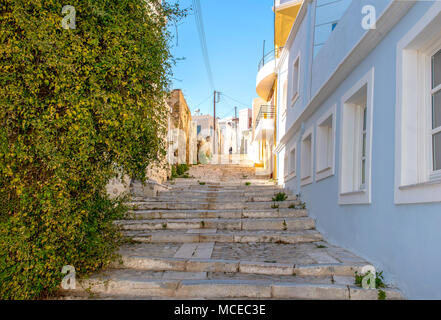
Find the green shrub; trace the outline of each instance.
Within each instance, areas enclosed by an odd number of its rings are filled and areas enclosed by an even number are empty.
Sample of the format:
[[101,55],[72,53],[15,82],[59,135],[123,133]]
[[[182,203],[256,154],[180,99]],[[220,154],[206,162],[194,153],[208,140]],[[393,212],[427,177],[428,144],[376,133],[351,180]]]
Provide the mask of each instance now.
[[186,173],[189,169],[189,165],[185,164],[176,164],[171,166],[171,180],[175,179],[176,178],[189,178],[191,177],[187,174]]
[[378,300],[386,300],[386,292],[383,290],[379,289],[378,292]]
[[177,178],[179,175],[177,174],[176,167],[177,166],[173,165],[171,167],[171,179]]
[[284,192],[280,192],[276,194],[275,195],[272,199],[272,201],[278,201],[276,202],[285,201],[288,197]]
[[186,164],[181,164],[177,165],[176,171],[179,177],[180,176],[182,175],[189,170],[189,166]]
[[[375,288],[386,288],[386,285],[384,281],[383,271],[379,272],[376,272],[375,277]],[[357,270],[355,273],[355,281],[354,283],[361,288],[363,279],[367,274],[371,273],[369,272],[365,274],[358,274]],[[366,282],[369,284],[370,283],[370,279]]]
[[[104,191],[109,179],[119,174],[126,174],[135,179],[145,180],[146,166],[165,157],[165,137],[167,126],[167,107],[163,104],[170,77],[171,58],[166,20],[182,15],[176,7],[156,7],[160,15],[152,15],[144,0],[73,0],[68,3],[76,8],[76,29],[66,30],[61,27],[63,2],[53,0],[6,0],[1,4],[0,27],[0,229],[0,299],[36,299],[52,293],[59,288],[63,276],[60,271],[65,264],[74,266],[79,276],[87,275],[107,266],[114,257],[119,237],[112,222],[126,211],[121,199],[110,200]],[[149,0],[153,5],[157,5],[157,0]]]

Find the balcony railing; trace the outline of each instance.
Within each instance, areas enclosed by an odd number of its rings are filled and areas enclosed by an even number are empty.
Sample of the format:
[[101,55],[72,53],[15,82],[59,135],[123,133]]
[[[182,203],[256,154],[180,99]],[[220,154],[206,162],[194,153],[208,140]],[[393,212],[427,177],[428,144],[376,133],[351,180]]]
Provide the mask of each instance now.
[[280,47],[278,48],[267,53],[266,53],[260,61],[258,67],[258,71],[259,71],[268,63],[272,61],[276,58],[278,58],[283,49],[283,47]]
[[275,109],[273,105],[262,105],[256,118],[256,129],[262,119],[274,119],[275,115]]

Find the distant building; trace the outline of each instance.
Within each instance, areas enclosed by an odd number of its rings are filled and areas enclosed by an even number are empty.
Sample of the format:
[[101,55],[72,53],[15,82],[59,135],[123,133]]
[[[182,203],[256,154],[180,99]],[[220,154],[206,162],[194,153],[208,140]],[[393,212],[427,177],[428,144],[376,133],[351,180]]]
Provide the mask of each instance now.
[[230,117],[219,120],[219,126],[222,138],[222,142],[220,148],[220,154],[226,155],[230,153],[230,150],[236,154],[238,153],[238,139],[237,141],[238,133],[237,126],[238,126],[237,122],[234,117]]
[[196,134],[192,131],[196,129],[192,124],[192,119],[190,111],[181,89],[172,90],[170,97],[167,102],[170,107],[170,125],[168,135],[168,159],[170,164],[192,164],[194,155],[194,146],[196,143]]
[[[193,116],[193,122],[195,123],[197,140],[198,150],[197,152],[198,156],[198,162],[203,163],[206,161],[211,161],[213,154],[220,154],[220,145],[222,138],[220,133],[219,122],[216,118],[216,136],[214,133],[214,119],[212,115],[203,115],[197,114]],[[204,150],[201,154],[201,147]]]
[[252,109],[248,108],[247,109],[243,109],[239,111],[239,121],[238,127],[239,138],[238,136],[239,142],[239,153],[247,155],[251,151],[252,133]]

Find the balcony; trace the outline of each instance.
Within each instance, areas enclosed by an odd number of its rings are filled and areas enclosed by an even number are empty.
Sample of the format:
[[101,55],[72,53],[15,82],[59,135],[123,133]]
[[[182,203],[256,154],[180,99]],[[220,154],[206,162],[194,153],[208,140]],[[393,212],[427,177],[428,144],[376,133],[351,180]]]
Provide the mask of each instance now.
[[273,105],[262,105],[256,118],[255,129],[255,140],[261,140],[265,138],[268,139],[274,132],[275,109]]
[[276,79],[276,60],[275,51],[273,50],[265,55],[259,63],[258,67],[258,71],[256,81],[256,91],[260,98],[264,99],[265,101],[269,101],[271,97],[272,90]]

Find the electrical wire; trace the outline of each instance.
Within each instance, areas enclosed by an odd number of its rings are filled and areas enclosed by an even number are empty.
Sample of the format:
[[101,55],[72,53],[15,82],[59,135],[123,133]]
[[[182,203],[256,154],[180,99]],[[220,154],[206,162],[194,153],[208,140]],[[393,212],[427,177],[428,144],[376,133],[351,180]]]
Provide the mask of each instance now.
[[212,94],[211,94],[201,102],[194,107],[195,108],[197,108],[204,103],[209,99],[212,98]]
[[236,99],[231,97],[232,96],[229,96],[224,93],[222,93],[222,95],[233,101],[249,108],[249,104],[246,104]]
[[200,44],[205,65],[209,81],[212,88],[214,91],[215,86],[214,84],[213,75],[210,63],[208,51],[207,46],[206,37],[204,28],[203,17],[200,2],[200,0],[192,0],[194,12],[195,12],[195,16],[196,24],[199,36]]

